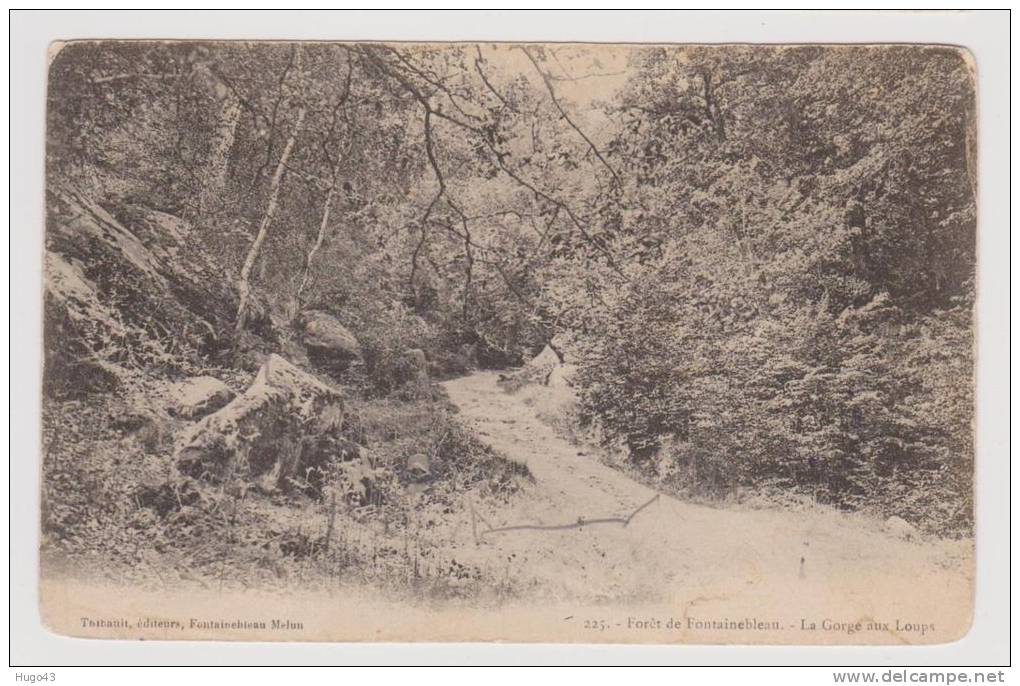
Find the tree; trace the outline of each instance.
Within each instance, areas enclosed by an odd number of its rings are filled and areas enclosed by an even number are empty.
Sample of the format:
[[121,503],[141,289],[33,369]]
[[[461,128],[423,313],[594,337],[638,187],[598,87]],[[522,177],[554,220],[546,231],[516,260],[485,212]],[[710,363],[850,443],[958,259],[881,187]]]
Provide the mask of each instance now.
[[[361,339],[377,393],[397,387],[399,358],[407,347],[425,347],[431,359],[461,370],[468,349],[484,364],[514,365],[556,338],[578,359],[581,410],[610,440],[626,446],[635,464],[684,488],[720,493],[743,488],[796,490],[843,507],[877,506],[957,531],[966,528],[969,427],[969,343],[975,255],[974,101],[972,68],[957,50],[921,46],[865,47],[643,46],[594,50],[590,46],[86,43],[69,46],[55,59],[50,116],[50,168],[111,207],[155,207],[191,221],[196,248],[213,256],[238,292],[234,334],[244,330],[249,313],[266,306],[285,338],[301,309],[326,309]],[[910,489],[935,495],[905,500]],[[586,90],[603,83],[598,99]]]
[[284,173],[298,135],[303,125],[306,114],[305,106],[299,106],[295,122],[279,159],[269,187],[269,195],[264,215],[255,238],[248,250],[238,280],[239,303],[236,319],[236,328],[238,333],[244,330],[248,309],[248,305],[251,289],[250,282],[251,272],[259,255],[260,250],[268,234],[269,229],[276,215]]

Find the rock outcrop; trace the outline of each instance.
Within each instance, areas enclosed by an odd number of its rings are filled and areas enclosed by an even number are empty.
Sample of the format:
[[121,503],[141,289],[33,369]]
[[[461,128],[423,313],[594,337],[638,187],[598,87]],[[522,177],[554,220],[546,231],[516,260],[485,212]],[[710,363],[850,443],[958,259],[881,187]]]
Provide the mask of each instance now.
[[335,317],[329,313],[317,310],[308,310],[301,313],[297,320],[297,325],[300,332],[301,341],[307,350],[309,358],[313,364],[331,371],[343,371],[355,361],[361,359],[361,347],[354,335]]
[[406,463],[406,470],[413,480],[418,481],[423,481],[431,478],[431,461],[427,455],[418,453],[408,457]]
[[[47,189],[47,222],[44,271],[45,295],[44,339],[47,388],[51,395],[75,397],[91,390],[104,391],[115,385],[116,366],[127,360],[142,364],[162,365],[187,358],[197,362],[231,355],[234,351],[233,322],[238,298],[222,269],[196,239],[193,226],[178,217],[135,204],[108,208],[69,184],[55,184]],[[249,320],[252,334],[269,340],[275,336],[265,308],[258,305]],[[84,381],[75,387],[61,381],[68,376]]]
[[559,364],[554,367],[546,378],[546,385],[552,388],[574,388],[574,378],[577,372],[577,366],[572,364]]
[[199,376],[190,378],[169,386],[166,391],[167,411],[171,416],[187,419],[199,419],[222,408],[234,399],[237,395],[225,383],[215,377],[207,376]]
[[529,361],[521,368],[506,378],[505,386],[509,391],[514,391],[531,384],[549,385],[550,379],[556,369],[561,366],[561,358],[551,346],[546,345],[541,352]]
[[347,440],[343,433],[347,419],[344,400],[341,394],[274,353],[265,362],[251,386],[223,408],[207,416],[185,431],[178,439],[176,458],[179,469],[189,476],[223,482],[238,479],[256,482],[265,490],[288,489],[295,486],[318,492],[331,465],[342,461],[363,457],[363,449]]

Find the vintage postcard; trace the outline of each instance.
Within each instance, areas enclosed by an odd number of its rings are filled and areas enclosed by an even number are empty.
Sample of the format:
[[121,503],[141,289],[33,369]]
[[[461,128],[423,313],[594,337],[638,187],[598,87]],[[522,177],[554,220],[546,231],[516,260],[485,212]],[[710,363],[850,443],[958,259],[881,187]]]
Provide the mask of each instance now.
[[976,181],[975,65],[966,50],[940,45],[739,45],[71,41],[51,45],[47,115],[41,570],[41,616],[52,632],[85,638],[311,641],[475,641],[732,644],[927,644],[957,641],[970,628],[974,589],[973,309],[975,289]]

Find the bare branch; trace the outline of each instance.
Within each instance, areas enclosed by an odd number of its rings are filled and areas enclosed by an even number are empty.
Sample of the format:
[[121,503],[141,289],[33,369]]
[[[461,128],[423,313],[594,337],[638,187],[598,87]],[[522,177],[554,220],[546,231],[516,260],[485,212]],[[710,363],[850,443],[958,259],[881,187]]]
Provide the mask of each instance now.
[[[626,280],[627,278],[604,243],[594,238],[574,211],[563,201],[540,189],[533,183],[527,180],[506,163],[506,154],[497,148],[489,131],[467,123],[433,108],[427,96],[406,76],[373,53],[371,47],[365,45],[362,49],[364,55],[369,59],[385,74],[390,76],[411,93],[426,111],[426,149],[434,172],[438,172],[438,166],[433,163],[435,158],[432,142],[431,117],[434,115],[454,125],[479,137],[483,144],[493,155],[500,170],[520,186],[530,191],[534,196],[551,204],[563,212],[581,235],[583,239],[604,257],[608,265],[620,276]],[[445,183],[440,172],[436,174],[441,184],[440,191],[429,207],[425,219],[430,215],[435,206],[445,193]]]
[[475,68],[486,88],[500,101],[502,105],[514,112],[518,114],[519,110],[515,107],[491,84],[481,66],[485,61],[481,53],[480,46],[476,45],[477,56],[474,61]]
[[569,116],[558,99],[553,88],[549,75],[541,67],[526,46],[520,46],[520,49],[532,64],[545,85],[551,100],[563,119],[588,145],[592,152],[611,174],[618,188],[622,185],[618,174],[587,135],[579,128]]

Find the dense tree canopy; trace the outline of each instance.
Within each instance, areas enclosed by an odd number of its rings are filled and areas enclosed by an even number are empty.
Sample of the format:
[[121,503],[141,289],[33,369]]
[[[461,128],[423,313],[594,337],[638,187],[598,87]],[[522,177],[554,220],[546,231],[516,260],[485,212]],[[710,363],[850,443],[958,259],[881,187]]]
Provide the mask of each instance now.
[[518,363],[556,337],[577,361],[582,418],[628,448],[634,463],[685,490],[722,494],[743,487],[799,490],[828,503],[903,513],[945,531],[964,531],[971,521],[972,315],[975,261],[974,91],[972,69],[959,50],[930,47],[596,47],[576,46],[86,42],[67,45],[53,60],[48,117],[50,177],[79,188],[116,215],[119,207],[143,205],[187,219],[239,295],[234,337],[244,338],[249,308],[265,307],[283,339],[297,314],[309,308],[330,311],[357,333],[378,386],[389,389],[398,352],[422,346],[438,369]]

